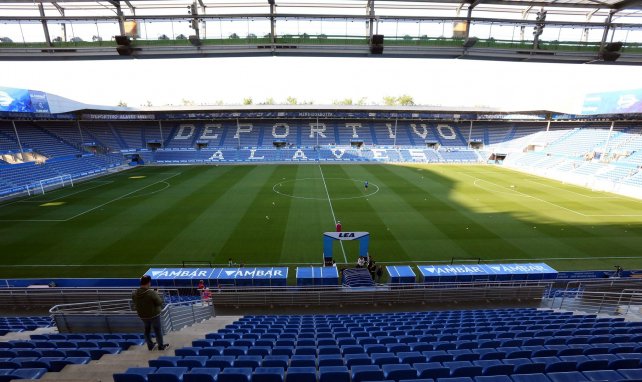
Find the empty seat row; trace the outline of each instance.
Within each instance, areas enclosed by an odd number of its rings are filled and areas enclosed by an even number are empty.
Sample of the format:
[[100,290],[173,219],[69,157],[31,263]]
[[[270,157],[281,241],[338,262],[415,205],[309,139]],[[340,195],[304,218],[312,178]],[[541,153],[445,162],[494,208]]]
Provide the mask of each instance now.
[[253,370],[249,368],[229,368],[221,370],[216,368],[194,368],[190,370],[184,367],[168,367],[130,368],[124,373],[114,374],[114,382],[364,382],[368,381],[465,382],[566,382],[601,381],[640,380],[642,376],[642,369],[629,369],[613,370],[569,371],[542,373],[526,373],[500,374],[488,376],[472,375],[466,370],[456,371],[433,369],[429,376],[422,376],[419,371],[400,365],[391,365],[380,368],[372,365],[356,367],[349,371],[346,367],[327,367],[317,370],[313,368],[303,367],[293,368],[286,370],[276,367],[258,368]]
[[17,357],[13,358],[0,358],[0,369],[27,369],[32,368],[45,369],[48,371],[55,372],[59,371],[67,365],[72,364],[86,364],[91,361],[91,357]]
[[226,338],[222,339],[210,338],[193,341],[193,347],[205,347],[218,346],[222,347],[237,346],[267,346],[271,347],[280,346],[298,347],[319,346],[344,346],[355,345],[366,346],[375,344],[386,345],[421,343],[439,344],[452,343],[458,346],[483,347],[494,347],[487,345],[493,343],[504,344],[510,342],[510,346],[537,345],[586,344],[628,342],[642,342],[642,334],[637,333],[627,334],[606,334],[586,335],[578,333],[557,332],[549,333],[544,337],[520,337],[518,333],[508,333],[498,335],[490,333],[482,334],[445,335],[438,336],[434,335],[392,335],[370,336],[365,332],[338,338],[321,336],[313,337],[304,337],[285,334],[281,335],[239,335],[234,338]]
[[119,348],[126,350],[131,346],[143,345],[144,340],[140,339],[129,339],[125,340],[121,339],[116,339],[112,340],[93,341],[83,340],[79,341],[59,340],[40,340],[0,342],[0,350],[10,349],[60,349],[93,348]]
[[0,349],[0,359],[9,359],[19,357],[34,357],[38,358],[45,357],[61,357],[65,358],[70,357],[88,357],[94,360],[100,359],[104,354],[117,354],[121,352],[121,348],[76,348],[72,349]]
[[92,333],[88,334],[74,333],[48,333],[46,334],[35,334],[30,336],[31,340],[43,341],[52,340],[107,340],[130,339],[135,340],[144,338],[143,334],[129,333]]
[[41,368],[34,369],[0,369],[0,382],[8,382],[17,379],[38,379],[44,375],[47,371],[47,369]]
[[[379,353],[371,356],[361,355],[345,358],[338,356],[328,356],[317,358],[313,356],[294,356],[289,358],[285,356],[249,356],[245,355],[237,356],[163,356],[149,361],[149,367],[210,367],[224,369],[230,367],[248,367],[253,369],[259,367],[281,367],[285,369],[292,367],[306,367],[345,366],[351,369],[356,366],[374,365],[379,366],[404,364],[416,367],[423,365],[452,368],[459,367],[477,367],[481,369],[502,365],[504,371],[509,367],[523,368],[521,365],[531,365],[526,367],[543,371],[551,368],[555,371],[564,371],[604,369],[636,368],[642,366],[642,353],[612,354],[599,354],[588,356],[581,355],[573,356],[545,356],[529,358],[501,358],[466,360],[462,358],[445,358],[439,361],[437,356],[428,359],[424,356],[410,354],[399,357],[393,354]],[[558,370],[561,366],[565,370]],[[523,373],[523,370],[515,370]]]

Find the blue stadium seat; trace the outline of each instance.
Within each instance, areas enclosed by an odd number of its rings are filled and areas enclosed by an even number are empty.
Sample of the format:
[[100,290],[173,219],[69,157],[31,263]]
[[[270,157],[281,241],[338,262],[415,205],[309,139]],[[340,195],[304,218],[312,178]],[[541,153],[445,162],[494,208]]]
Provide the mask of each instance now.
[[588,381],[584,375],[580,372],[576,371],[569,371],[565,372],[554,372],[546,374],[549,379],[553,382],[579,382]]
[[513,365],[499,364],[501,365],[494,365],[483,368],[482,375],[485,376],[508,375],[513,373],[514,367]]
[[152,374],[148,375],[148,382],[182,382],[184,374],[188,372],[188,368],[184,367],[160,367]]
[[216,382],[216,376],[221,372],[219,369],[208,367],[195,367],[188,373],[183,375],[183,382]]
[[350,382],[350,373],[347,367],[343,366],[319,366],[319,382]]
[[217,378],[217,382],[250,382],[252,374],[252,368],[239,368],[229,367],[224,369],[218,374]]
[[279,367],[285,369],[287,369],[289,365],[289,357],[284,355],[267,355],[269,356],[265,356],[262,363],[262,367]]
[[[312,367],[291,367],[287,369],[286,382],[316,382],[317,378],[316,368]],[[217,382],[225,382],[220,380]]]
[[262,358],[261,356],[246,355],[242,355],[237,357],[233,363],[234,368],[250,368],[254,369],[261,366]]
[[[384,375],[382,371],[379,366],[375,365],[358,365],[351,367],[352,382],[376,381],[380,381],[384,380]],[[287,382],[293,382],[292,380]]]
[[434,379],[441,378],[450,377],[450,368],[444,367],[439,363],[432,363],[417,363],[412,366],[417,370],[419,378],[423,378]]
[[316,362],[316,357],[313,355],[293,355],[290,359],[290,367],[315,367],[315,369],[317,365]]
[[186,367],[189,369],[195,368],[204,367],[206,362],[209,358],[205,356],[184,356],[183,358],[177,361],[177,366],[182,367]]
[[633,380],[642,380],[642,369],[638,368],[634,369],[618,369],[617,372],[622,375],[628,379]]
[[585,371],[581,373],[590,381],[619,381],[624,377],[616,371],[610,370],[596,370],[592,371]]
[[474,378],[475,382],[512,382],[512,380],[506,375],[499,375],[497,376],[478,376]]
[[158,369],[153,367],[136,367],[127,369],[124,373],[117,373],[113,375],[114,382],[147,382],[147,376],[154,373]]
[[515,382],[550,382],[550,379],[547,378],[546,375],[540,373],[536,373],[534,374],[512,374],[511,379]]
[[409,364],[386,364],[381,367],[384,375],[384,379],[397,381],[405,379],[411,379],[419,377],[417,371]]
[[319,355],[318,360],[318,365],[319,367],[328,366],[344,366],[344,362],[343,357],[340,356],[342,355],[329,354],[331,355]]
[[255,370],[252,376],[252,382],[284,382],[285,377],[285,373],[284,368],[276,367],[259,367],[255,369]]
[[207,367],[223,369],[230,367],[232,367],[234,361],[235,361],[236,357],[232,356],[212,356],[207,362],[206,360],[205,366]]

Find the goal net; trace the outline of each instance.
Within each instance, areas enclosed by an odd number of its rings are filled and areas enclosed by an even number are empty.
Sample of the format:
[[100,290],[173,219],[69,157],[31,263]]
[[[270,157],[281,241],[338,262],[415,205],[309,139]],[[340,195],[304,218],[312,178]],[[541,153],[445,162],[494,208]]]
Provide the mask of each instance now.
[[60,188],[69,187],[73,187],[74,185],[72,176],[68,174],[58,176],[54,177],[40,180],[26,187],[29,195],[36,194],[45,194],[47,191]]

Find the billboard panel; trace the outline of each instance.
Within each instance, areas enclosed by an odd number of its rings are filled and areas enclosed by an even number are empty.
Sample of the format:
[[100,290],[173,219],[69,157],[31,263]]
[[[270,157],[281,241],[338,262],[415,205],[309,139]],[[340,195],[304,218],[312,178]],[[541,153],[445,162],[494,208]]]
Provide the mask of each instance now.
[[642,89],[607,92],[587,94],[585,97],[581,113],[585,115],[608,114],[642,113]]
[[46,93],[38,91],[23,89],[0,87],[0,112],[29,113],[50,113],[49,106]]

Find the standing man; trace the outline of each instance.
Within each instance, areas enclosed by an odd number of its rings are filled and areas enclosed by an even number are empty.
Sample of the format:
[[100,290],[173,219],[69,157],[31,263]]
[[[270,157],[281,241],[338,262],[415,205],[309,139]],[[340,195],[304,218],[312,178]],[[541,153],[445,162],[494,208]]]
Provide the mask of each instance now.
[[[166,350],[170,344],[164,344],[160,317],[163,301],[157,292],[151,288],[151,277],[145,274],[140,280],[140,288],[135,291],[132,295],[132,299],[138,315],[144,323],[144,334],[147,345],[150,351],[154,350],[158,346],[158,350]],[[157,344],[152,341],[151,334],[152,326],[156,337]]]
[[336,226],[336,232],[342,232],[342,225],[340,221],[337,221]]
[[368,188],[368,181],[366,180],[364,184],[365,189],[367,192]]

